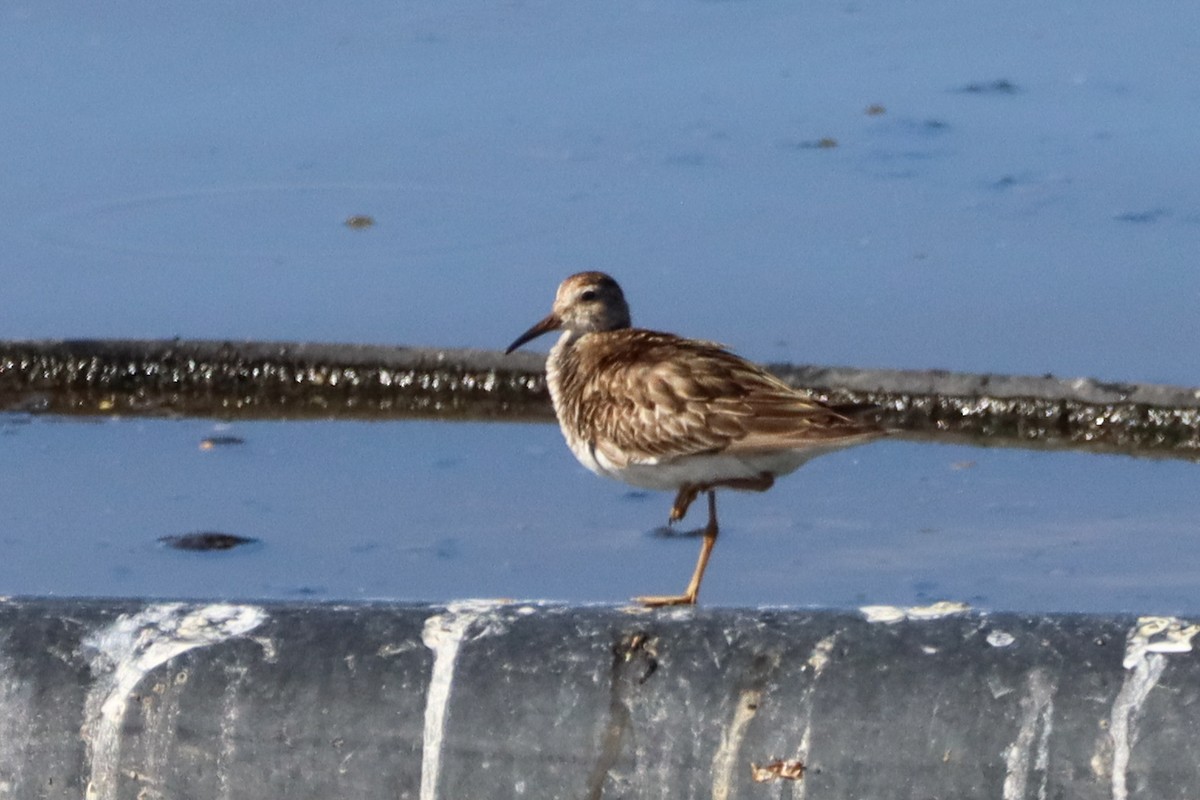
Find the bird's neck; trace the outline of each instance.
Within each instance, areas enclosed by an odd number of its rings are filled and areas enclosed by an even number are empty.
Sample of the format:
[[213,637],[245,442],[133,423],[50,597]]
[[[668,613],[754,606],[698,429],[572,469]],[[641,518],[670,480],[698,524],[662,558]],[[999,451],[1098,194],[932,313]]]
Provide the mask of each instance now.
[[551,348],[547,360],[547,376],[552,395],[555,393],[563,372],[570,369],[574,361],[576,343],[585,333],[572,330],[563,330],[555,344]]
[[557,412],[563,397],[579,380],[579,344],[583,337],[590,335],[590,332],[564,329],[549,353],[546,366],[547,374],[547,385]]
[[559,415],[564,371],[570,368],[566,366],[570,359],[570,352],[573,347],[573,342],[579,335],[570,331],[563,331],[549,352],[546,363],[546,377],[547,385],[556,414]]

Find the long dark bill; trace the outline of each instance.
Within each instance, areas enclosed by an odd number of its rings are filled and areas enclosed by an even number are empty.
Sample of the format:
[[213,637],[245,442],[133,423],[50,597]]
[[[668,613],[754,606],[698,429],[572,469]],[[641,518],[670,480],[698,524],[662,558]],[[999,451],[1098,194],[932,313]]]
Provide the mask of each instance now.
[[511,353],[524,344],[550,331],[561,328],[561,321],[555,314],[551,313],[529,329],[514,341],[505,351],[506,355]]

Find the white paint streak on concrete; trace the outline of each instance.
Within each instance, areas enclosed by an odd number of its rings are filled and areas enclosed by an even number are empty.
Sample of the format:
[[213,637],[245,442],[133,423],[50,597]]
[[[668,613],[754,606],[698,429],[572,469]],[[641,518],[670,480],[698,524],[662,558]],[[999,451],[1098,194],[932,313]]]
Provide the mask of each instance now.
[[424,624],[422,638],[424,644],[435,654],[430,683],[427,691],[424,721],[420,800],[437,800],[441,766],[441,756],[446,717],[458,654],[463,642],[501,633],[506,627],[495,612],[503,604],[495,601],[473,600],[453,603],[447,606],[445,612],[429,617]]
[[1017,736],[1006,752],[1006,773],[1002,796],[1004,800],[1022,800],[1026,798],[1031,766],[1040,776],[1038,796],[1043,799],[1046,794],[1049,751],[1049,733],[1052,726],[1054,686],[1041,669],[1034,669],[1028,674],[1026,692],[1021,701],[1023,712]]
[[829,656],[832,651],[836,636],[830,635],[819,641],[815,646],[807,662],[808,666],[813,670],[813,680],[818,679],[829,663]]
[[940,601],[927,606],[912,606],[905,609],[909,619],[916,620],[935,620],[966,613],[971,610],[971,606],[967,603],[955,601]]
[[1188,623],[1173,617],[1144,616],[1139,618],[1137,626],[1130,634],[1127,641],[1124,665],[1126,669],[1133,669],[1149,653],[1172,654],[1190,652],[1192,648],[1192,640],[1200,631],[1200,624]]
[[1044,715],[1041,733],[1038,744],[1035,764],[1035,768],[1040,775],[1040,779],[1038,791],[1038,800],[1046,800],[1048,791],[1049,765],[1049,743],[1053,728],[1053,703],[1052,698]]
[[757,689],[751,689],[740,692],[733,718],[729,726],[723,731],[721,743],[714,754],[712,762],[712,773],[713,779],[712,796],[713,800],[728,800],[732,797],[736,770],[746,730],[756,713],[761,697],[761,691]]
[[[806,766],[809,762],[809,754],[811,749],[813,708],[814,696],[818,680],[830,663],[830,656],[836,641],[836,634],[831,634],[817,642],[807,661],[807,665],[812,671],[812,678],[805,690],[803,698],[803,710],[804,730],[793,758]],[[792,785],[792,800],[805,800],[808,782],[801,779]]]
[[919,606],[903,607],[880,605],[872,605],[860,607],[860,611],[869,623],[892,624],[907,620],[921,621],[936,620],[955,615],[969,612],[971,608],[968,604],[955,601],[941,601],[927,606]]
[[222,698],[222,710],[220,728],[219,750],[216,766],[218,774],[218,789],[217,800],[230,800],[235,794],[235,787],[231,785],[230,774],[237,756],[237,723],[239,718],[238,691],[240,683],[246,672],[245,667],[238,666],[230,671],[230,678],[225,687]]
[[1007,685],[998,678],[994,676],[989,676],[987,680],[987,686],[993,699],[999,699],[1004,696],[1013,692],[1015,689]]
[[242,636],[261,625],[268,615],[256,606],[224,604],[195,605],[169,603],[149,606],[136,614],[120,616],[111,624],[89,635],[82,642],[84,648],[91,651],[90,668],[95,678],[85,703],[85,719],[82,730],[86,742],[90,776],[86,791],[86,800],[108,800],[117,796],[119,771],[120,737],[130,694],[148,673],[176,656],[198,647],[206,647]]
[[1015,641],[1015,637],[1006,631],[996,630],[989,632],[986,638],[987,643],[992,647],[1001,648],[1011,646]]
[[[36,713],[33,705],[32,688],[24,683],[17,677],[13,662],[0,650],[0,798],[17,797],[25,784],[24,775],[27,758],[25,751],[28,740],[28,728]],[[39,779],[34,785],[41,784]]]
[[1113,800],[1128,800],[1127,771],[1132,749],[1137,739],[1136,719],[1147,696],[1160,679],[1166,663],[1165,656],[1155,653],[1146,653],[1129,672],[1113,704],[1110,716],[1109,732],[1112,742],[1112,756],[1111,783]]
[[1125,679],[1111,709],[1107,742],[1102,740],[1092,760],[1094,770],[1102,772],[1107,752],[1111,748],[1111,795],[1114,800],[1128,800],[1128,769],[1132,750],[1137,740],[1137,724],[1144,702],[1163,674],[1166,664],[1166,654],[1186,653],[1192,650],[1192,640],[1200,631],[1200,625],[1169,617],[1146,616],[1138,619],[1137,624],[1128,634],[1123,665],[1127,671]]
[[880,624],[892,624],[900,622],[907,618],[904,608],[895,606],[879,605],[868,605],[860,608],[860,611],[864,616],[868,622]]

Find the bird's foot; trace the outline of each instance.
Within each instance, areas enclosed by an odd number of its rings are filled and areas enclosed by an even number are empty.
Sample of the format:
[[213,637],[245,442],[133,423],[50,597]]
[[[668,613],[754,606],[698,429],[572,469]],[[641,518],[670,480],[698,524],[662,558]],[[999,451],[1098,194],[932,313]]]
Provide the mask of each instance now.
[[634,602],[647,608],[670,607],[674,606],[695,605],[697,600],[697,593],[685,593],[678,595],[646,596],[641,596],[634,598]]
[[683,519],[692,503],[703,489],[705,487],[697,486],[684,486],[678,492],[669,514],[668,526]]

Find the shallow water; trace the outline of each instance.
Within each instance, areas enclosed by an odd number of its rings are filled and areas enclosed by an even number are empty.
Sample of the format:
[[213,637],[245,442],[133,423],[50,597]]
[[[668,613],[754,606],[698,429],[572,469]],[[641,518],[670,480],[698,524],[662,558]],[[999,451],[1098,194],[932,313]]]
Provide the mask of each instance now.
[[[436,601],[468,596],[539,598],[581,602],[622,602],[635,594],[682,590],[698,552],[697,538],[661,534],[671,497],[597,479],[574,462],[553,426],[461,423],[240,423],[230,427],[202,421],[118,421],[89,424],[7,420],[0,438],[0,468],[6,476],[0,508],[0,583],[8,593],[314,599],[392,598]],[[1190,499],[1195,466],[1186,462],[883,442],[817,459],[764,495],[719,494],[723,530],[704,589],[704,602],[722,605],[814,605],[909,604],[949,598],[992,609],[1199,611],[1200,577],[1191,566],[1200,556],[1200,511]],[[222,552],[178,552],[157,540],[200,530],[257,538],[258,543]],[[697,505],[682,532],[703,524],[703,508]],[[235,437],[244,443],[203,447],[213,436]]]
[[[1194,151],[1200,105],[1191,71],[1200,7],[1180,2],[1148,9],[1114,2],[965,7],[956,3],[849,5],[678,2],[646,6],[358,4],[352,11],[313,4],[204,5],[145,13],[16,2],[0,7],[0,95],[6,156],[0,167],[0,338],[161,337],[280,339],[502,347],[546,311],[556,282],[579,267],[607,269],[625,284],[638,323],[726,342],[757,360],[1067,375],[1196,385],[1200,181]],[[7,419],[0,442],[0,591],[12,593],[444,598],[494,595],[604,601],[683,587],[698,544],[648,535],[664,519],[669,497],[636,495],[582,473],[550,426],[317,423],[236,425],[245,445],[200,451],[211,421],[68,423]],[[707,603],[840,605],[949,597],[994,608],[1196,610],[1197,513],[1190,508],[1194,465],[1107,457],[888,443],[819,459],[766,495],[721,497],[726,530],[703,595]],[[259,544],[222,553],[177,553],[156,537],[209,529],[256,537]],[[352,215],[370,215],[373,226],[346,226]]]

